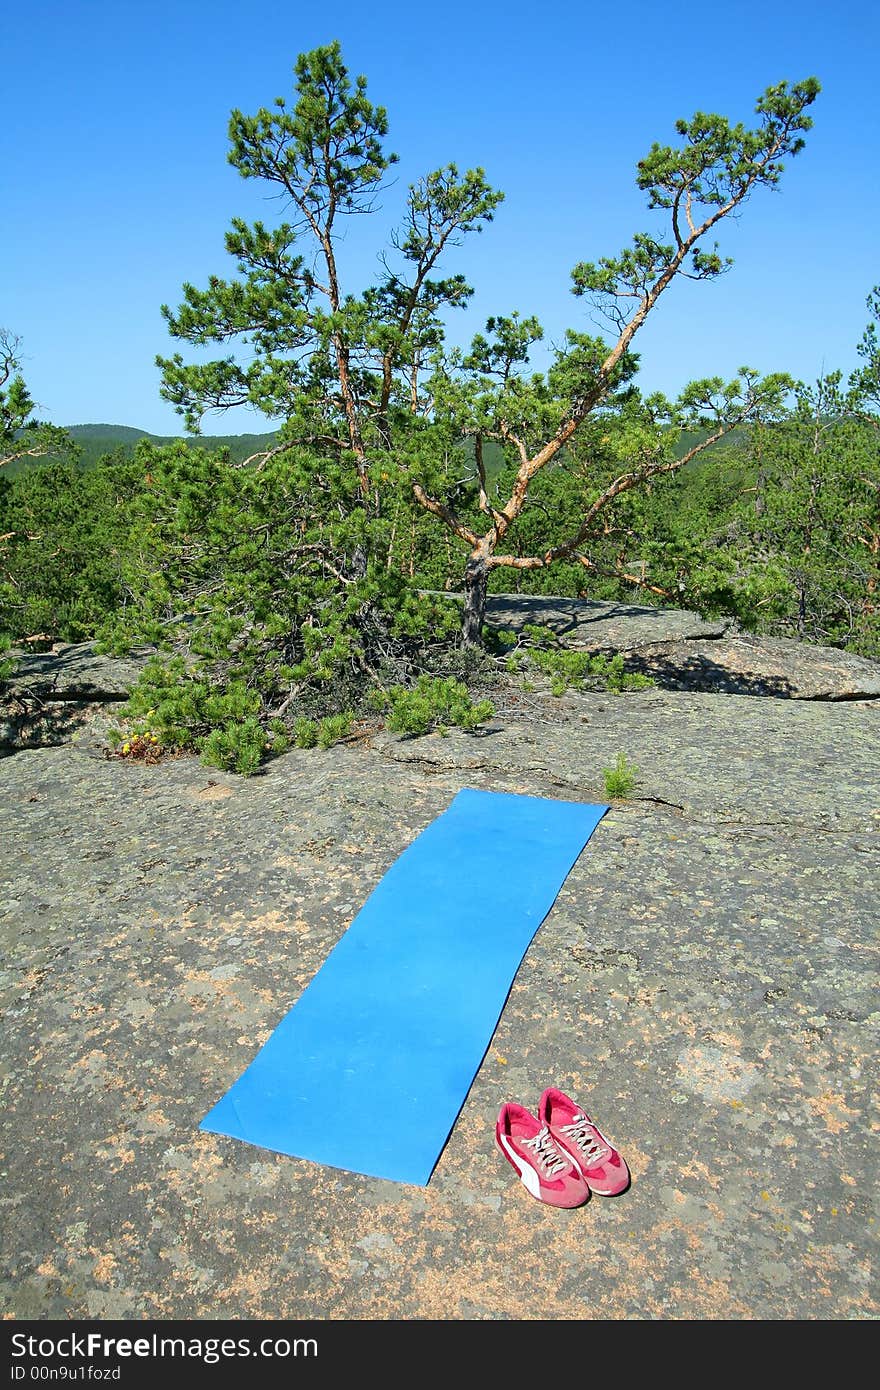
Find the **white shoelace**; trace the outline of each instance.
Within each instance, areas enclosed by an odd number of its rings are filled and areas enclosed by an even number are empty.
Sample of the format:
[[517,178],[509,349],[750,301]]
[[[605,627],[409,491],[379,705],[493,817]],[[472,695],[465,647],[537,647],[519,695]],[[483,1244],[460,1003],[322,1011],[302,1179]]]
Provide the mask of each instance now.
[[561,1127],[561,1132],[572,1139],[583,1155],[589,1166],[593,1165],[611,1152],[610,1146],[605,1142],[600,1133],[584,1114],[578,1114],[571,1124]]
[[538,1134],[531,1139],[522,1141],[524,1147],[533,1150],[538,1161],[548,1176],[553,1176],[565,1168],[566,1164],[552,1140],[546,1125]]

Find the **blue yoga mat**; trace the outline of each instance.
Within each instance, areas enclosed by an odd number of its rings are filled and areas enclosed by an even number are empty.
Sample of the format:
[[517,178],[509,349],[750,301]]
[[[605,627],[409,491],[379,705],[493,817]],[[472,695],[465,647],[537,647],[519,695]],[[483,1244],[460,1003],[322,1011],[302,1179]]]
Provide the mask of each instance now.
[[426,1186],[487,1050],[519,965],[566,877],[608,806],[466,789],[410,844],[379,882],[321,968],[242,1075],[202,1121],[200,1128],[282,1153],[366,1175]]

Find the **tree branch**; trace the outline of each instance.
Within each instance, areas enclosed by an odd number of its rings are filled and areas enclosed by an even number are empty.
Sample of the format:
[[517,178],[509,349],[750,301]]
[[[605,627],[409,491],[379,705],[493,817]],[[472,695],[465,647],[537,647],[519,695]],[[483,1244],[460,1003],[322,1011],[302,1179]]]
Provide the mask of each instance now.
[[457,536],[473,548],[478,548],[481,539],[471,530],[462,523],[452,509],[435,499],[428,496],[421,484],[412,483],[412,492],[420,506],[443,521],[446,526]]

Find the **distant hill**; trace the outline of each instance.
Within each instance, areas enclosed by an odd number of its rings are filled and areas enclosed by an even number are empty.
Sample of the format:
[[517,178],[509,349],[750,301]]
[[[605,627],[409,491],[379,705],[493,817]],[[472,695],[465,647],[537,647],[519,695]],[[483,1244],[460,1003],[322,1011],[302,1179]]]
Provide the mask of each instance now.
[[[227,448],[233,461],[239,462],[262,450],[270,448],[277,438],[277,432],[220,436],[159,436],[132,426],[101,423],[72,425],[64,427],[80,449],[79,465],[84,469],[92,468],[102,457],[119,452],[125,457],[131,457],[139,440],[148,439],[157,444],[168,444],[184,438],[190,445],[212,451]],[[51,462],[54,456],[48,455],[36,460],[20,460],[8,467],[6,472],[9,477],[40,463]]]
[[184,439],[193,446],[211,451],[228,449],[233,461],[240,462],[257,452],[271,447],[277,438],[277,432],[219,436],[160,436],[131,426],[104,424],[85,424],[65,427],[81,449],[80,465],[84,468],[92,467],[103,456],[120,450],[124,456],[130,456],[141,439],[148,439],[158,445],[171,443],[178,439]]
[[137,442],[140,438],[150,437],[149,432],[128,426],[108,424],[87,424],[66,426],[67,432],[73,437],[79,440],[99,439],[103,441],[110,440],[115,442],[122,441]]
[[[65,426],[80,449],[80,466],[85,469],[91,468],[104,456],[119,452],[125,457],[131,457],[139,440],[148,439],[159,445],[182,439],[193,446],[213,451],[227,449],[233,462],[239,463],[254,454],[271,447],[277,439],[277,431],[223,436],[159,436],[133,426],[104,423],[90,423]],[[747,437],[744,431],[737,430],[699,459],[701,463],[728,451],[736,453],[743,450]],[[484,448],[488,478],[493,479],[502,466],[503,456],[499,445],[489,440]],[[6,469],[7,476],[11,476],[37,464],[51,461],[52,455],[36,460],[21,460]],[[707,434],[709,430],[685,433],[679,442],[677,452],[682,453]]]

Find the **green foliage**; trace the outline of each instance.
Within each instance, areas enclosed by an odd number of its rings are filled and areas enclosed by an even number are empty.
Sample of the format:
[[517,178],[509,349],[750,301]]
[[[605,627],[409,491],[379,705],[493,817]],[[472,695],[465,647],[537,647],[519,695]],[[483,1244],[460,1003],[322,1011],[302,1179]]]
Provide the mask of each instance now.
[[496,655],[500,655],[517,645],[518,641],[516,631],[509,629],[500,629],[489,626],[484,629],[484,645],[486,650]]
[[526,623],[523,627],[523,634],[533,649],[541,651],[555,649],[559,647],[559,639],[553,629],[545,625]]
[[233,770],[244,776],[254,774],[264,757],[267,742],[266,732],[257,719],[249,717],[238,723],[227,723],[211,731],[201,742],[201,760],[205,765],[227,770]]
[[317,744],[322,749],[327,750],[335,743],[348,736],[353,722],[353,715],[351,711],[344,711],[333,715],[325,716],[320,722],[317,733]]
[[632,245],[616,257],[603,257],[597,264],[580,263],[572,273],[576,293],[592,293],[616,322],[622,312],[612,301],[622,296],[638,302],[649,287],[682,265],[687,255],[689,275],[698,279],[718,277],[732,262],[700,247],[694,230],[702,227],[722,209],[740,206],[757,186],[776,187],[783,169],[783,158],[796,156],[804,146],[803,135],[813,124],[806,112],[821,90],[815,77],[793,85],[784,82],[767,89],[755,104],[760,124],[750,130],[719,115],[697,112],[691,120],[677,120],[678,147],[653,144],[649,153],[638,165],[638,185],[648,196],[648,208],[668,210],[673,238],[668,245],[643,232],[634,236]]
[[618,693],[629,690],[645,689],[654,685],[653,679],[638,673],[625,672],[623,655],[619,652],[610,657],[562,648],[551,650],[539,648],[531,652],[531,659],[536,667],[552,678],[552,694],[559,697],[569,688],[580,689],[586,680],[596,683],[609,692]]
[[335,743],[347,737],[354,721],[354,713],[348,709],[335,714],[325,716],[319,720],[303,716],[297,717],[293,723],[293,740],[296,747],[303,749],[318,747],[327,751]]
[[[661,243],[653,234],[638,233],[621,255],[578,264],[572,273],[575,294],[588,296],[614,329],[616,343],[569,330],[545,374],[529,372],[530,349],[543,335],[535,319],[495,315],[467,352],[438,353],[431,388],[437,420],[474,438],[478,486],[454,498],[417,488],[418,500],[469,550],[470,632],[478,626],[490,573],[506,566],[520,572],[581,565],[594,572],[593,538],[607,535],[605,520],[618,497],[683,464],[673,451],[674,433],[713,422],[705,444],[778,407],[790,383],[778,375],[761,381],[756,372],[744,367],[732,383],[713,378],[691,384],[673,405],[656,396],[643,401],[631,383],[637,364],[630,345],[662,295],[681,274],[697,280],[717,277],[730,263],[702,243],[722,218],[734,213],[759,186],[776,187],[786,158],[799,154],[812,119],[805,113],[819,92],[816,79],[790,86],[784,82],[766,90],[756,103],[759,124],[752,130],[704,112],[677,123],[678,147],[654,145],[637,173],[650,208],[669,212],[669,240]],[[567,452],[582,448],[585,436],[590,447],[590,467],[568,477],[564,507],[547,506],[542,493],[559,489],[553,474]],[[510,477],[490,481],[481,457],[484,440],[504,440]],[[601,435],[601,424],[613,408],[619,411],[618,427]]]
[[880,653],[880,616],[874,599],[880,580],[876,500],[880,483],[880,432],[858,373],[845,389],[840,373],[830,373],[812,388],[797,384],[789,410],[755,422],[742,434],[740,447],[709,465],[696,462],[674,477],[658,480],[650,493],[613,514],[623,524],[613,540],[620,548],[632,543],[630,569],[642,566],[671,600],[706,615],[729,614],[753,631],[840,646],[870,656]]
[[318,722],[306,716],[298,716],[293,722],[293,741],[296,747],[302,749],[314,748],[318,741]]
[[[101,649],[122,652],[134,645],[153,643],[159,652],[132,694],[134,715],[155,707],[168,745],[200,749],[226,765],[247,764],[280,748],[279,726],[302,747],[307,721],[364,709],[379,666],[393,681],[427,659],[432,643],[447,644],[456,621],[454,606],[441,598],[421,596],[387,565],[388,522],[369,514],[361,501],[356,469],[294,448],[277,453],[259,470],[237,470],[226,457],[178,444],[159,448],[142,441],[132,462],[141,479],[148,479],[126,506],[126,540],[118,558],[126,600],[101,627]],[[341,725],[322,726],[324,739],[341,737]],[[265,733],[262,746],[248,720],[256,720]],[[205,743],[215,728],[223,737]]]
[[587,653],[564,649],[548,650],[544,648],[536,648],[531,654],[532,663],[545,674],[551,677],[553,694],[560,695],[570,686],[580,687],[583,679],[591,670],[593,658]]
[[435,728],[443,734],[452,725],[471,731],[493,717],[494,710],[490,700],[473,702],[466,686],[453,678],[441,678],[422,675],[411,689],[399,684],[379,694],[374,701],[376,707],[387,709],[386,724],[389,730],[407,735],[422,735]]
[[92,637],[102,623],[124,608],[129,597],[125,577],[129,565],[149,563],[132,533],[132,518],[145,485],[144,470],[135,463],[109,458],[88,474],[82,474],[73,463],[37,463],[15,477],[0,479],[0,623],[14,642],[38,636],[45,640],[82,641]]
[[268,730],[271,736],[271,750],[274,757],[288,751],[292,741],[291,732],[283,720],[277,717],[270,717],[267,721]]
[[[819,83],[778,84],[759,98],[754,130],[705,112],[678,123],[676,147],[655,144],[638,168],[638,184],[669,224],[663,239],[640,232],[620,255],[576,265],[572,283],[612,324],[615,340],[569,329],[540,373],[529,362],[544,330],[530,314],[496,312],[466,351],[447,348],[445,311],[467,304],[472,288],[442,265],[449,250],[490,223],[502,199],[481,170],[445,165],[410,185],[374,283],[355,293],[344,281],[340,244],[371,209],[397,157],[386,149],[388,119],[332,43],[296,60],[294,100],[229,119],[230,163],[291,208],[289,224],[232,221],[225,240],[235,271],[200,288],[184,283],[180,307],[162,309],[172,337],[197,349],[198,362],[162,357],[162,391],[195,433],[207,412],[247,402],[281,426],[234,449],[217,440],[131,442],[83,472],[66,456],[0,479],[0,618],[12,641],[98,638],[107,652],[150,643],[158,652],[129,700],[130,738],[198,752],[204,761],[247,774],[289,745],[326,748],[345,736],[380,687],[389,727],[403,733],[476,727],[493,714],[490,701],[471,699],[486,673],[468,647],[452,648],[461,608],[442,594],[459,586],[465,557],[490,588],[645,601],[734,614],[745,625],[879,652],[876,415],[878,290],[868,302],[874,318],[859,349],[864,365],[846,390],[832,374],[817,393],[743,367],[729,383],[711,376],[687,385],[676,402],[638,391],[632,338],[676,276],[713,279],[729,264],[706,237],[759,188],[777,186],[784,161],[800,151]],[[624,670],[624,659],[566,650],[549,628],[531,625],[521,635],[490,633],[489,647],[510,674],[541,669],[556,695],[587,684],[618,692],[652,683]],[[0,441],[39,454],[68,446],[61,433],[36,423],[10,335],[0,335]]]
[[877,505],[880,494],[880,429],[864,410],[863,377],[844,390],[840,372],[826,374],[813,388],[799,385],[794,408],[786,420],[756,440],[757,483],[755,508],[741,517],[739,533],[758,586],[764,627],[781,634],[848,648],[868,656],[880,656],[880,618],[875,600],[880,580],[880,546]]
[[106,462],[110,457],[119,462],[132,459],[140,442],[144,439],[157,447],[186,442],[190,447],[225,453],[232,463],[258,468],[266,456],[280,441],[278,431],[192,437],[157,435],[135,427],[99,423],[66,426],[63,431],[63,441],[47,448],[36,460],[28,456],[16,457],[3,471],[7,477],[16,477],[40,464],[76,463],[78,469],[86,472]]
[[179,654],[169,659],[153,658],[120,711],[127,728],[111,731],[110,741],[117,745],[124,740],[151,738],[166,748],[197,749],[204,765],[251,775],[270,753],[277,755],[289,746],[286,728],[280,721],[261,719],[260,697],[240,680],[231,679],[221,688],[211,680],[198,676]]
[[238,279],[211,278],[205,291],[185,283],[183,304],[175,311],[162,307],[172,336],[196,346],[246,344],[246,363],[232,356],[188,365],[180,354],[157,360],[163,372],[162,394],[183,414],[188,429],[197,432],[206,410],[221,410],[245,400],[269,416],[286,420],[286,437],[336,452],[353,451],[366,495],[367,447],[385,453],[400,419],[411,425],[421,363],[442,337],[440,310],[465,304],[472,291],[459,274],[440,280],[435,273],[444,250],[489,221],[502,196],[487,185],[481,169],[460,173],[453,164],[431,172],[409,187],[402,224],[382,258],[380,280],[358,296],[344,291],[335,250],[347,219],[370,211],[385,174],[398,158],[384,148],[389,125],[386,110],[368,100],[366,78],[351,79],[337,42],[300,55],[295,66],[295,100],[290,107],[283,96],[251,117],[233,110],[229,124],[229,161],[244,178],[260,180],[292,208],[294,220],[276,227],[234,219],[225,246],[237,267]]
[[639,770],[636,764],[630,762],[621,751],[617,757],[612,767],[603,769],[603,778],[606,794],[609,798],[620,799],[628,797],[636,785]]
[[851,388],[868,407],[877,410],[880,406],[880,285],[876,285],[867,297],[867,307],[871,316],[862,339],[857,348],[858,353],[865,365],[854,373],[850,382]]
[[150,660],[121,711],[123,717],[130,721],[149,720],[161,733],[163,742],[176,748],[201,747],[214,729],[225,729],[246,724],[253,720],[260,707],[259,696],[240,679],[230,678],[221,690],[186,663],[181,654],[165,659],[158,657]]
[[[91,533],[96,511],[92,498],[74,498],[76,446],[64,430],[35,419],[35,407],[20,372],[19,340],[5,330],[0,330],[0,617],[0,628],[7,630],[10,642],[38,637],[45,642],[60,634],[74,639],[119,596],[115,592],[111,599],[113,560],[100,552]],[[51,471],[34,464],[51,454],[59,460]],[[29,472],[38,472],[38,481],[28,480]],[[102,499],[101,513],[106,512],[106,499]]]
[[[161,359],[162,392],[196,433],[206,412],[247,402],[284,423],[279,442],[312,446],[354,467],[365,512],[388,519],[386,562],[426,588],[446,588],[464,549],[478,568],[477,622],[465,626],[465,641],[479,633],[487,573],[528,555],[533,570],[561,565],[568,585],[580,566],[596,567],[580,550],[596,519],[617,496],[672,466],[673,437],[660,429],[661,414],[672,433],[714,421],[723,433],[763,410],[782,383],[743,370],[732,384],[714,378],[691,385],[676,404],[641,399],[631,382],[638,365],[629,344],[660,295],[678,275],[712,278],[728,264],[702,242],[718,221],[738,208],[757,187],[778,184],[784,158],[799,153],[819,86],[815,79],[768,88],[755,106],[760,121],[754,130],[702,112],[677,124],[678,147],[653,146],[637,173],[650,207],[669,213],[669,243],[640,232],[622,256],[575,266],[573,288],[601,305],[620,335],[613,349],[600,337],[569,329],[544,374],[530,371],[529,355],[544,333],[534,316],[494,314],[466,352],[445,349],[443,312],[466,303],[472,292],[460,275],[437,278],[445,251],[490,222],[503,196],[489,186],[481,169],[439,168],[409,187],[402,224],[379,257],[379,280],[357,295],[343,285],[337,251],[347,217],[371,211],[376,192],[397,156],[386,152],[387,112],[369,101],[365,77],[351,78],[337,42],[300,55],[295,66],[295,97],[249,116],[235,110],[229,122],[229,160],[244,178],[261,180],[293,209],[293,221],[275,227],[234,219],[225,241],[238,278],[212,277],[203,291],[187,283],[179,309],[162,308],[172,336],[196,347],[244,343],[248,355],[187,364],[180,353]],[[569,489],[563,507],[546,506],[543,480],[576,432],[601,445]],[[606,416],[627,407],[626,428],[607,427]],[[447,528],[445,556],[431,539],[438,522]]]
[[[185,441],[181,436],[160,436],[134,427],[103,424],[66,426],[67,433],[76,447],[78,467],[85,472],[98,465],[110,455],[119,460],[132,459],[140,441],[145,440],[158,447],[186,441],[192,447],[227,454],[232,463],[258,467],[267,453],[279,442],[277,431],[191,438]],[[49,450],[46,461],[63,461],[56,451]]]
[[[652,687],[655,683],[651,678],[638,673],[625,671],[623,653],[616,653],[611,656],[586,652],[565,647],[553,629],[545,625],[525,623],[522,628],[523,648],[531,664],[551,679],[551,693],[558,698],[569,688],[581,689],[586,682],[593,688],[599,688],[615,693]],[[505,667],[511,672],[519,668],[515,656],[509,656]]]

